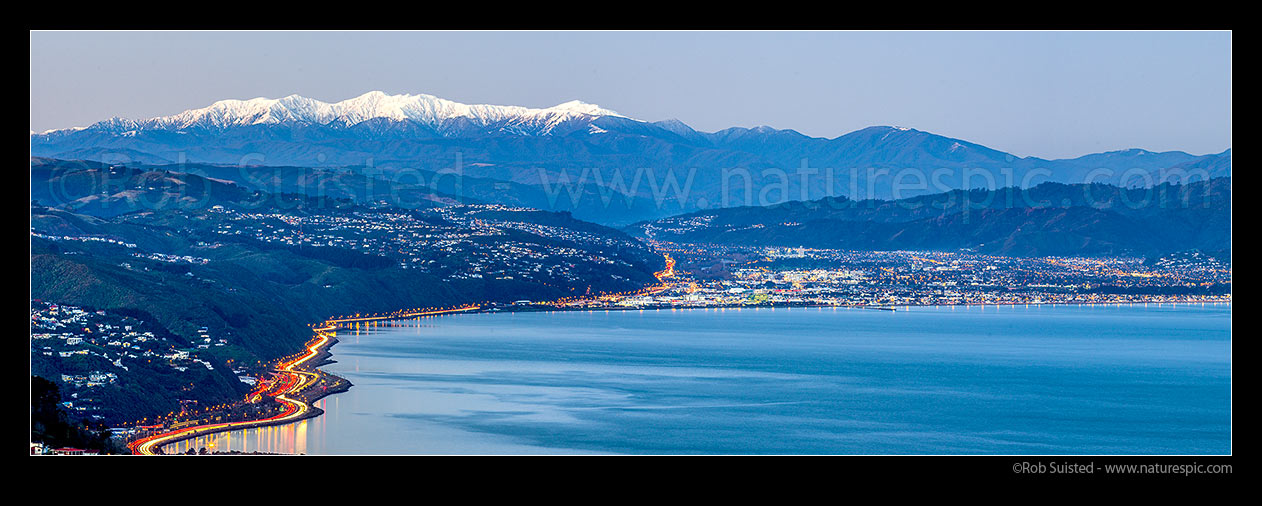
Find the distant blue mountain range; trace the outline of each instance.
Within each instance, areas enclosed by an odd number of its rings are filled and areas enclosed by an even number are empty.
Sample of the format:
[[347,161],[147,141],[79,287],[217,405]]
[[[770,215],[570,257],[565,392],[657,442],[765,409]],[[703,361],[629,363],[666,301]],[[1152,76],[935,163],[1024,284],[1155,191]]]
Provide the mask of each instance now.
[[190,162],[225,165],[343,167],[387,178],[442,173],[457,174],[480,181],[501,181],[505,200],[529,202],[535,207],[573,211],[576,217],[617,225],[698,210],[739,205],[764,205],[842,195],[852,198],[903,198],[960,188],[1030,186],[1049,181],[1068,183],[1095,182],[1131,186],[1230,176],[1231,151],[1204,155],[1131,149],[1056,160],[1020,157],[973,143],[908,128],[874,126],[829,139],[766,127],[728,129],[702,133],[677,120],[649,122],[632,119],[591,104],[571,102],[548,108],[460,104],[427,95],[388,95],[376,92],[333,104],[295,96],[276,99],[228,100],[172,116],[141,120],[111,119],[85,127],[30,134],[32,156],[145,165]]

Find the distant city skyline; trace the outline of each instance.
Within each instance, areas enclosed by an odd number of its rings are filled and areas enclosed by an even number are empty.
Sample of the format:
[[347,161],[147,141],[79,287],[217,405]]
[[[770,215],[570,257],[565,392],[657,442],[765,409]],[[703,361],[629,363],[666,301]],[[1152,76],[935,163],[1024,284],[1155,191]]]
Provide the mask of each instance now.
[[31,32],[31,131],[86,126],[114,116],[137,119],[175,114],[224,99],[275,98],[295,94],[335,103],[376,89],[392,94],[428,94],[464,103],[547,107],[578,99],[645,121],[676,118],[701,131],[765,125],[827,139],[872,125],[905,126],[974,142],[1018,155],[1055,159],[1129,148],[1209,154],[1231,148],[1231,32],[1212,32]]

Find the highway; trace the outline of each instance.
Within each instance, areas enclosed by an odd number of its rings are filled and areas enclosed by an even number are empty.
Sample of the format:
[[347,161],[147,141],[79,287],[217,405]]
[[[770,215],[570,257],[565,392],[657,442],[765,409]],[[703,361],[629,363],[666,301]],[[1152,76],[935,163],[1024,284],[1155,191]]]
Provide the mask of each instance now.
[[[284,387],[274,398],[284,406],[284,412],[262,420],[223,423],[194,426],[149,437],[132,442],[129,447],[134,454],[143,455],[156,455],[158,447],[191,437],[213,433],[300,420],[310,411],[311,406],[302,400],[293,396],[308,385],[318,380],[318,374],[298,369],[315,357],[319,355],[322,349],[330,340],[332,336],[326,329],[317,329],[317,338],[307,344],[306,352],[300,357],[289,362],[282,364],[279,370],[286,377],[282,379]],[[253,394],[253,399],[259,398],[257,394]]]
[[313,408],[297,395],[307,386],[319,381],[320,374],[306,369],[306,365],[320,354],[334,336],[332,332],[338,324],[345,323],[416,317],[477,310],[479,306],[466,306],[457,308],[405,312],[384,316],[347,317],[327,320],[321,326],[314,329],[316,337],[307,343],[305,354],[279,365],[278,370],[281,376],[267,388],[261,388],[247,395],[246,402],[257,403],[266,395],[274,397],[284,408],[283,412],[268,418],[257,420],[200,425],[167,432],[134,441],[127,446],[135,455],[157,455],[161,447],[181,440],[213,433],[286,423],[303,419]]

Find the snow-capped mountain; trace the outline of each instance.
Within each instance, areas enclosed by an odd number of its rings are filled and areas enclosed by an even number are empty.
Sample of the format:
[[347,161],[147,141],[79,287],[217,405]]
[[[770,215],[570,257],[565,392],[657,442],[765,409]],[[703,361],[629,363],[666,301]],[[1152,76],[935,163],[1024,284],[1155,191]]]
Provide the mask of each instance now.
[[[752,196],[777,195],[803,200],[839,193],[855,198],[894,198],[894,186],[917,180],[936,187],[969,188],[978,181],[965,176],[982,172],[997,185],[1022,185],[1046,181],[1123,183],[1120,176],[1135,168],[1149,174],[1169,167],[1208,177],[1230,176],[1230,152],[1197,156],[1183,152],[1117,151],[1058,161],[1016,156],[975,143],[905,127],[872,126],[832,138],[812,137],[790,129],[734,127],[706,133],[677,120],[641,121],[589,103],[572,101],[545,108],[464,104],[428,95],[394,95],[373,92],[332,104],[296,95],[275,99],[225,100],[174,115],[140,120],[113,118],[86,127],[30,134],[31,155],[69,160],[89,160],[128,165],[192,162],[235,166],[366,167],[387,171],[410,169],[439,172],[457,168],[466,176],[553,192],[557,181],[577,181],[588,174],[582,194],[599,195],[621,178],[641,200],[620,212],[601,201],[574,207],[594,219],[638,219],[711,204],[738,205]],[[660,198],[671,179],[690,189],[687,201]],[[745,184],[740,197],[731,197],[732,188]],[[905,190],[900,185],[899,192],[931,192],[931,188]],[[480,198],[498,198],[498,187]],[[1099,176],[1099,168],[1108,169],[1113,175]],[[809,182],[798,173],[818,176]]]
[[96,123],[89,128],[119,133],[137,130],[175,130],[206,129],[217,130],[256,125],[303,125],[341,127],[352,127],[371,120],[385,120],[389,122],[409,122],[441,132],[455,120],[466,125],[524,135],[548,135],[562,125],[572,121],[586,121],[605,116],[623,117],[616,112],[576,100],[541,109],[513,106],[464,104],[425,94],[390,95],[380,91],[373,91],[341,102],[329,103],[297,95],[277,99],[221,100],[204,108],[189,110],[175,115],[139,120],[115,118]]

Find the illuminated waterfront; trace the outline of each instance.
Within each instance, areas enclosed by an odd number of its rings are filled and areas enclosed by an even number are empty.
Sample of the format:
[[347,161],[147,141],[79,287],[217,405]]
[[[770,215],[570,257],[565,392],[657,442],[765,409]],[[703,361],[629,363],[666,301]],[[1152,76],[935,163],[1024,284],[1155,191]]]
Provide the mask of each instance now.
[[[245,453],[259,452],[263,453],[302,454],[306,453],[307,440],[312,436],[308,434],[310,420],[305,420],[296,423],[227,432],[185,440],[163,447],[166,453],[184,453],[190,448],[196,449],[206,448],[208,452],[228,452],[235,451]],[[314,404],[321,407],[322,400]]]

